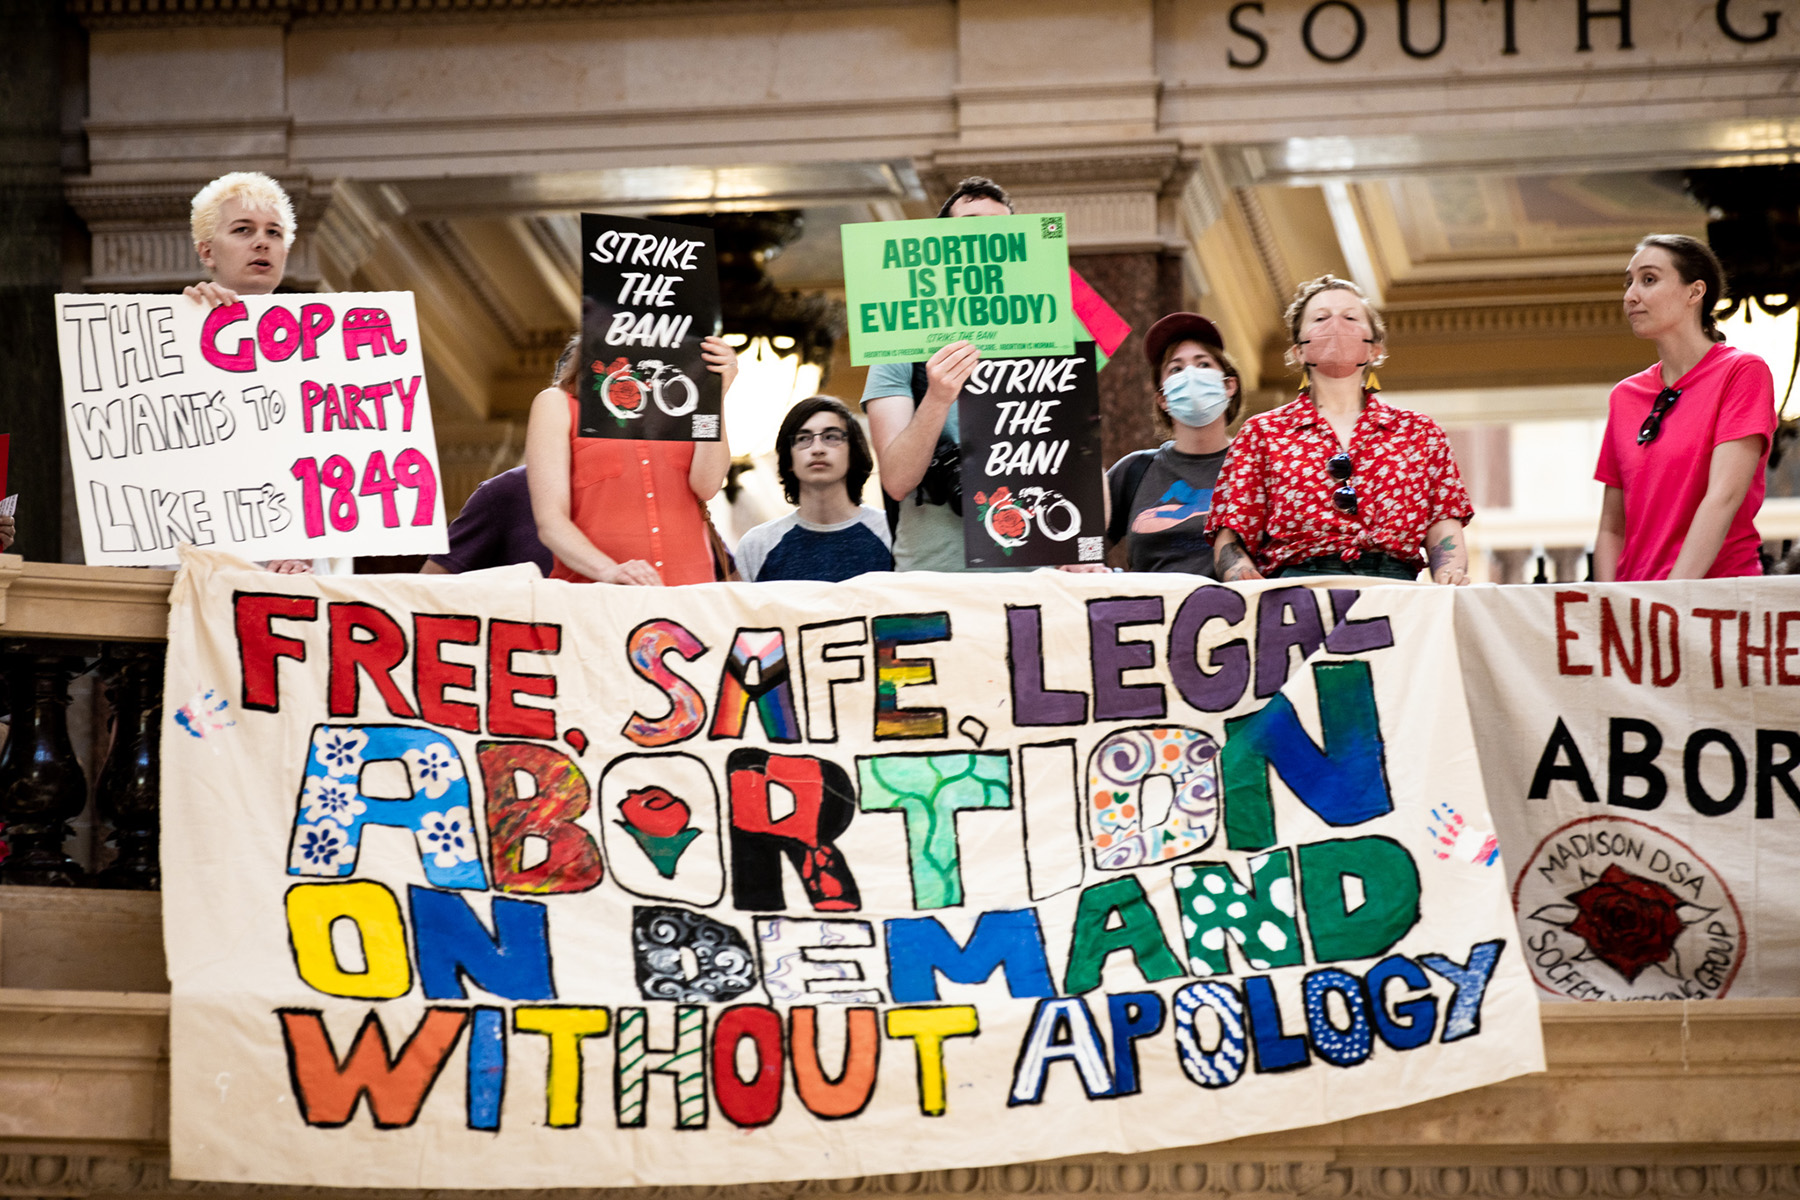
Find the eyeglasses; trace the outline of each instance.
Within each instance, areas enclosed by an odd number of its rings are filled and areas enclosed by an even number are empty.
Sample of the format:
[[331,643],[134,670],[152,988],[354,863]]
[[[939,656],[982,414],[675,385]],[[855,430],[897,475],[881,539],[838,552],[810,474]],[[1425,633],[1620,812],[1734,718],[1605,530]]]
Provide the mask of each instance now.
[[811,445],[816,437],[824,446],[834,448],[844,445],[847,440],[847,431],[837,428],[829,428],[818,432],[803,430],[797,432],[792,436],[791,445],[795,450],[804,449]]
[[1681,390],[1673,387],[1665,387],[1656,398],[1648,415],[1640,428],[1637,437],[1637,443],[1641,446],[1649,443],[1659,436],[1663,419],[1681,395]]
[[1334,506],[1341,512],[1354,515],[1358,512],[1358,497],[1353,483],[1349,482],[1354,472],[1354,462],[1346,451],[1340,451],[1328,460],[1327,469],[1331,477],[1341,485],[1335,489],[1332,497]]

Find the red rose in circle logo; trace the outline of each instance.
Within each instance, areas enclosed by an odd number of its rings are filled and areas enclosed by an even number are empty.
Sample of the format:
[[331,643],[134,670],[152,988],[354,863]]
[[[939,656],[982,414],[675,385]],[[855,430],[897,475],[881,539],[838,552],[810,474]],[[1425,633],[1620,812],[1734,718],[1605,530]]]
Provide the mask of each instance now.
[[992,528],[996,534],[1009,538],[1020,538],[1026,534],[1026,525],[1024,516],[1018,508],[1011,506],[995,510],[992,516]]
[[620,816],[635,830],[651,837],[671,837],[681,832],[687,825],[690,818],[690,811],[687,804],[662,788],[653,786],[628,793],[620,805]]
[[604,368],[599,362],[595,362],[595,371],[604,377],[608,375],[618,375],[608,387],[608,399],[613,407],[625,412],[635,411],[644,404],[644,391],[634,380],[631,374],[629,360],[618,356],[610,366]]
[[1677,912],[1683,901],[1662,883],[1630,874],[1615,864],[1607,866],[1597,882],[1568,897],[1580,914],[1568,927],[1570,932],[1582,938],[1595,956],[1617,970],[1628,981],[1634,981],[1645,968],[1668,960],[1685,925]]

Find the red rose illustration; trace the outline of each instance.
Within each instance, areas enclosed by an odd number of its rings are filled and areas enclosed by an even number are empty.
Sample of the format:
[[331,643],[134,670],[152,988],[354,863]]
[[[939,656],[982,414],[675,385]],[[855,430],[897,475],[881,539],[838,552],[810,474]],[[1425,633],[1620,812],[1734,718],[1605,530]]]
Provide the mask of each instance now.
[[1628,873],[1616,865],[1609,865],[1596,883],[1568,897],[1581,914],[1567,929],[1584,940],[1594,955],[1616,970],[1631,982],[1646,968],[1669,959],[1685,926],[1677,911],[1683,901],[1663,884]]
[[[629,372],[630,364],[624,357],[619,357],[601,374],[616,376],[608,387],[608,400],[613,407],[624,412],[634,411],[643,406],[645,399],[645,390],[636,383]],[[596,364],[597,372],[602,369]]]
[[672,837],[687,827],[691,812],[685,803],[662,788],[653,786],[628,793],[620,807],[620,814],[632,829],[652,837]]
[[1023,537],[1026,532],[1026,522],[1023,514],[1017,507],[1008,507],[994,510],[991,520],[991,528],[998,536],[1015,539]]
[[623,819],[616,822],[638,845],[661,876],[673,879],[679,861],[688,845],[701,834],[699,828],[687,828],[691,813],[687,804],[660,787],[653,786],[628,792],[620,806],[620,815]]

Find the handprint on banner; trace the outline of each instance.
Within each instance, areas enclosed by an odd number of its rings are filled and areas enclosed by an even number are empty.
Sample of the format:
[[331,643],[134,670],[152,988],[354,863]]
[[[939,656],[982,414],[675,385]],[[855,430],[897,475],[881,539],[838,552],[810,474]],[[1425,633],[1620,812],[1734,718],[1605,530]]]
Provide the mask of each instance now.
[[1455,807],[1447,803],[1434,807],[1431,811],[1435,824],[1427,825],[1426,832],[1436,844],[1432,851],[1441,860],[1464,861],[1483,866],[1490,866],[1498,861],[1499,849],[1497,838],[1492,832],[1469,825]]
[[[173,721],[195,739],[203,739],[210,735],[221,733],[237,723],[225,716],[230,704],[213,689],[204,689],[199,691],[184,705],[175,710]],[[216,741],[211,745],[215,754],[221,753]]]

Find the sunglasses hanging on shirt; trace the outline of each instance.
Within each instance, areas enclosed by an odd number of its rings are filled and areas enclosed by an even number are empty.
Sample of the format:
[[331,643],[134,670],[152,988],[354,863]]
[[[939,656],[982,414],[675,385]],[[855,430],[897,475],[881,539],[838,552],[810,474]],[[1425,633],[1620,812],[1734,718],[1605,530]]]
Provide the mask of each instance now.
[[1354,472],[1354,462],[1346,451],[1339,451],[1328,460],[1327,469],[1332,479],[1339,483],[1333,494],[1333,505],[1340,511],[1354,516],[1358,511],[1358,498],[1354,483],[1350,482]]
[[1681,395],[1681,390],[1673,387],[1665,387],[1656,398],[1637,435],[1637,443],[1641,446],[1653,441],[1659,436],[1663,419]]

